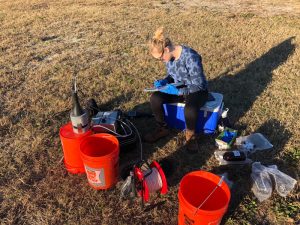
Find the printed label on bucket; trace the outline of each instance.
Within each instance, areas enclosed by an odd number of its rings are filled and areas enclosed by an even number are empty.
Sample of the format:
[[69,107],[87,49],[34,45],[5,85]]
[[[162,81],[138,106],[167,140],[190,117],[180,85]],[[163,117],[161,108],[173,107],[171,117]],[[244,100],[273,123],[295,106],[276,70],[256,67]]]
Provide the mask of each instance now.
[[104,168],[92,168],[85,165],[85,168],[88,180],[91,184],[97,187],[105,186],[105,179],[104,172]]
[[[185,214],[184,215],[184,225],[191,225],[195,224],[196,220],[198,223],[201,221],[201,217],[197,216],[198,217],[194,218],[195,220],[194,220],[190,218]],[[223,218],[219,219],[213,221],[207,222],[207,225],[219,225],[221,223],[221,219]]]
[[184,213],[184,224],[187,225],[193,225],[195,221],[191,219],[186,215]]

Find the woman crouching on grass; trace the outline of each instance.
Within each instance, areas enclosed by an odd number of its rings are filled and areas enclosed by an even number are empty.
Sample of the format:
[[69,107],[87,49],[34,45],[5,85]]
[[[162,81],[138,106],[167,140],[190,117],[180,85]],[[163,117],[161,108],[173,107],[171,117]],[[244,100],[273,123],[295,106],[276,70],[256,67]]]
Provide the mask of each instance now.
[[[155,33],[153,37],[150,41],[150,52],[153,57],[165,63],[167,71],[167,76],[163,79],[154,81],[154,86],[156,87],[167,86],[162,90],[155,92],[151,95],[150,102],[157,124],[156,130],[143,136],[145,141],[152,143],[163,137],[167,136],[170,132],[166,122],[164,120],[163,103],[173,103],[184,102],[185,104],[184,113],[186,125],[186,129],[185,133],[186,139],[186,148],[189,153],[196,153],[198,150],[198,144],[195,135],[196,124],[199,110],[206,102],[208,98],[207,81],[204,74],[203,69],[201,56],[194,50],[186,46],[173,44],[170,39],[164,36],[163,28],[161,26]],[[184,84],[183,88],[176,87],[170,83],[179,83],[179,82]]]

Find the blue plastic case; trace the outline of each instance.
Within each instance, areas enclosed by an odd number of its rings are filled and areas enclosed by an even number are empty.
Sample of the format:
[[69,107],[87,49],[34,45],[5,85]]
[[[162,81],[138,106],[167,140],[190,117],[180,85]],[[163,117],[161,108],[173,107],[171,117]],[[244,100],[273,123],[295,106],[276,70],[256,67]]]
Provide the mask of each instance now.
[[[196,133],[202,132],[206,134],[214,134],[217,127],[218,121],[222,113],[223,107],[223,94],[211,92],[210,94],[214,97],[214,101],[208,101],[204,106],[199,109],[199,113],[196,128]],[[163,105],[165,117],[165,121],[166,121],[169,127],[178,129],[183,130],[186,128],[184,114],[184,109],[185,103],[172,103],[170,104],[165,104]]]

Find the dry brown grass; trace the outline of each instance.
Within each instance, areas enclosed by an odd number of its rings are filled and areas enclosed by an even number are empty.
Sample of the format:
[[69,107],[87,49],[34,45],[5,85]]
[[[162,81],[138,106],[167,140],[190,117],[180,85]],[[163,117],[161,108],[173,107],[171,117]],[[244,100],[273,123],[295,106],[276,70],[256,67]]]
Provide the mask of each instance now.
[[290,15],[300,15],[300,2],[296,0],[289,0],[285,1],[279,0],[228,0],[224,1],[210,0],[201,0],[203,1],[196,0],[180,1],[178,0],[176,3],[181,5],[184,8],[199,7],[217,11],[222,12],[239,13],[237,14],[244,13],[250,13],[262,16],[281,15],[289,14]]
[[[226,105],[230,107],[231,119],[243,134],[260,131],[274,144],[274,151],[265,155],[257,155],[255,159],[265,163],[277,164],[281,170],[299,180],[300,100],[300,62],[299,37],[300,33],[299,6],[298,1],[290,1],[288,6],[294,8],[293,13],[284,11],[268,16],[263,9],[249,10],[239,1],[240,10],[218,10],[214,7],[183,5],[183,1],[154,1],[132,0],[100,1],[92,0],[64,1],[20,0],[16,1],[0,0],[0,137],[1,148],[0,155],[0,199],[1,205],[0,214],[1,224],[176,224],[178,208],[177,194],[179,181],[184,174],[195,169],[205,169],[217,173],[228,170],[235,184],[231,206],[224,220],[224,224],[294,224],[299,222],[299,186],[285,200],[273,192],[272,198],[260,204],[251,193],[250,168],[220,169],[212,154],[215,147],[210,139],[203,141],[201,154],[191,157],[181,151],[183,133],[174,134],[155,145],[144,144],[145,155],[149,160],[166,158],[177,160],[179,165],[174,175],[170,179],[170,191],[168,195],[154,199],[152,203],[164,201],[162,205],[144,213],[140,210],[138,202],[134,204],[119,201],[119,188],[108,191],[95,191],[88,186],[85,176],[68,175],[60,162],[62,151],[58,134],[59,128],[69,120],[68,111],[70,107],[70,89],[72,73],[78,71],[78,81],[82,100],[93,97],[98,100],[103,109],[119,108],[125,110],[136,108],[149,111],[148,94],[141,91],[164,74],[164,66],[151,58],[147,52],[146,39],[158,26],[163,25],[167,28],[172,39],[179,43],[191,46],[202,54],[206,73],[212,90],[223,93]],[[143,134],[153,127],[153,120],[139,120],[135,123]],[[138,153],[132,152],[121,157],[121,163],[136,159]],[[275,10],[277,6],[286,5],[285,1],[268,1]],[[213,6],[217,1],[202,1]]]

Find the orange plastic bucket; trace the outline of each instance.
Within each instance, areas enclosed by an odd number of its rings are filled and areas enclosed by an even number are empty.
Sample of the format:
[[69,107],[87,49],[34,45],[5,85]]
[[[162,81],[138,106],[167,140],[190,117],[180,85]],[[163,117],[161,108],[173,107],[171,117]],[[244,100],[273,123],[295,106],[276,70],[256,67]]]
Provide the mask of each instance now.
[[103,133],[98,133],[85,138],[82,142],[80,146],[80,153],[85,169],[89,185],[96,189],[107,189],[113,187],[117,183],[119,174],[119,144],[118,139],[114,136],[109,134]]
[[[178,225],[213,225],[220,224],[223,216],[227,210],[231,195],[227,184],[223,181],[219,187],[218,184],[221,178],[214,174],[204,171],[194,171],[184,176],[180,183],[178,195],[179,200],[179,204]],[[211,193],[211,195],[203,205],[197,211],[197,209],[205,200]],[[212,192],[217,186],[217,188],[212,194]]]
[[85,172],[82,160],[80,156],[80,144],[83,139],[93,133],[90,130],[83,134],[77,134],[73,132],[72,124],[68,123],[60,128],[60,138],[62,145],[64,156],[64,163],[66,168],[68,172],[76,174],[77,173],[83,173]]

